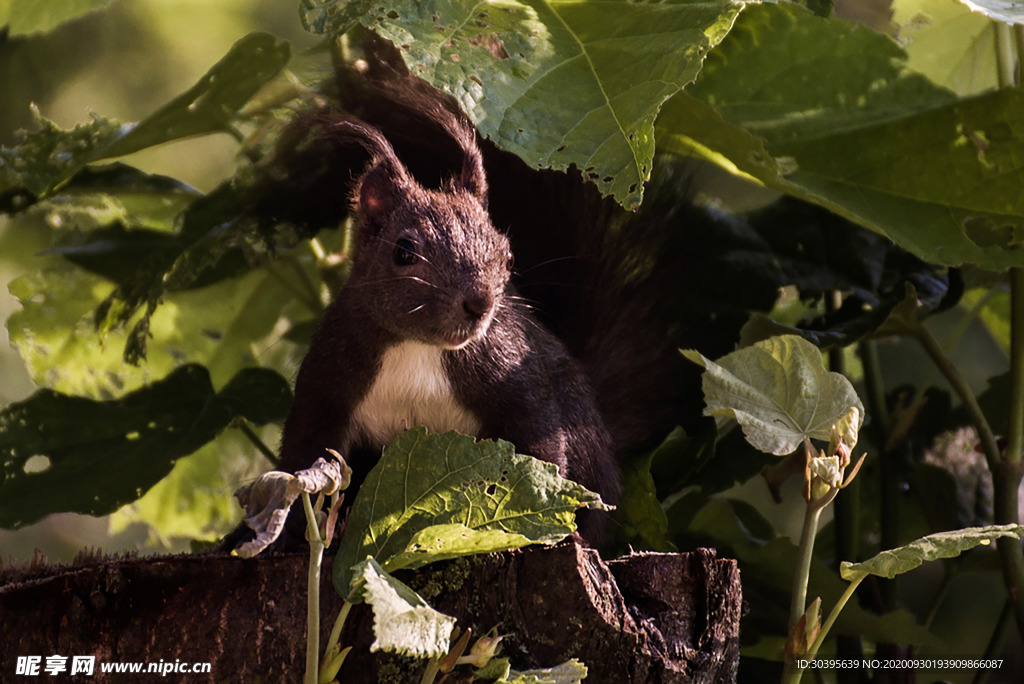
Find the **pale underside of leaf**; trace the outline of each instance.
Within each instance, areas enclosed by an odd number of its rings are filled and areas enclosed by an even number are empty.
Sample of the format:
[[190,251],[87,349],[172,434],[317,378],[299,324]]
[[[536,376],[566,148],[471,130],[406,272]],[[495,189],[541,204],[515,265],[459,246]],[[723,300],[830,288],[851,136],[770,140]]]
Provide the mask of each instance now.
[[372,607],[374,615],[374,641],[371,645],[371,651],[384,650],[422,658],[440,657],[447,653],[451,636],[456,620],[433,609],[415,592],[406,585],[388,574],[371,558],[356,567],[357,582],[364,601]]
[[691,350],[683,352],[686,357],[706,368],[702,382],[706,404],[705,415],[737,419],[748,441],[759,450],[781,456],[792,453],[805,438],[829,440],[832,426],[845,417],[851,406],[856,406],[863,416],[863,407],[848,380],[839,374],[824,369],[819,349],[799,337],[787,335],[769,339],[723,357],[716,363]]

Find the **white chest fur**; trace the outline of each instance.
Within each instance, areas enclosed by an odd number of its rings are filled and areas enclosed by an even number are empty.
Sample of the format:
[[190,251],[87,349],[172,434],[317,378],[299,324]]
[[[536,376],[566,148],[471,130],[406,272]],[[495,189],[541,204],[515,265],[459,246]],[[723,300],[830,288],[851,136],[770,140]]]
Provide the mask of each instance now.
[[388,443],[401,431],[416,426],[425,426],[432,432],[443,432],[454,429],[469,435],[477,435],[481,427],[477,418],[456,400],[442,365],[440,348],[417,342],[404,342],[386,350],[379,370],[372,386],[353,412],[353,421],[358,431],[373,444],[382,446]]

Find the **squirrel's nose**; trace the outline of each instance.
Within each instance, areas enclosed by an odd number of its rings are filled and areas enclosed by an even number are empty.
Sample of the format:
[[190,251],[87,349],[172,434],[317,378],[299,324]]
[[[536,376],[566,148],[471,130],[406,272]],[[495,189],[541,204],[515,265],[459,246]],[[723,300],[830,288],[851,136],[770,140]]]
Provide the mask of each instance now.
[[478,320],[482,318],[489,312],[493,305],[494,300],[493,296],[488,293],[474,293],[466,296],[463,301],[463,309],[471,320]]

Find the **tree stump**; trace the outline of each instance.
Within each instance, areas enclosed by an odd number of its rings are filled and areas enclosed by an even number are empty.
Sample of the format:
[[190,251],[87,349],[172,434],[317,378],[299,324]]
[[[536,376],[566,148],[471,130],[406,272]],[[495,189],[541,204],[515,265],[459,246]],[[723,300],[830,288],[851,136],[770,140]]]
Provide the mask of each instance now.
[[[502,650],[517,669],[550,667],[576,657],[589,667],[587,682],[733,682],[738,662],[741,589],[736,561],[717,559],[712,549],[680,554],[637,553],[606,563],[591,549],[568,543],[448,561],[397,574],[437,609],[458,618],[459,625],[481,635],[496,626],[503,635]],[[96,656],[95,682],[126,681],[124,674],[102,675],[101,662],[211,663],[211,675],[168,675],[161,681],[301,681],[304,665],[307,555],[289,554],[245,560],[219,555],[201,555],[108,560],[79,566],[38,568],[0,573],[0,681],[14,680],[17,656]],[[344,682],[417,682],[424,662],[368,650],[373,639],[372,614],[361,605],[351,613],[342,642],[355,646],[342,671]],[[324,561],[321,643],[325,641],[342,602],[331,586],[329,558]],[[449,675],[449,682],[470,680],[459,668]]]

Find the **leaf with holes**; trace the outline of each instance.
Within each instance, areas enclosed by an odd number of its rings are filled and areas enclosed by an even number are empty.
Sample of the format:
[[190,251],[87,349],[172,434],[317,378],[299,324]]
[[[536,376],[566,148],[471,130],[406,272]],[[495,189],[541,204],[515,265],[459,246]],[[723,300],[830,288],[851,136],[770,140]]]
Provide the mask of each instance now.
[[207,369],[197,365],[183,366],[164,379],[117,400],[97,401],[44,389],[0,412],[0,527],[21,527],[54,512],[69,511],[102,516],[137,498],[169,472],[177,459],[190,454],[215,438],[234,419],[241,416],[257,423],[283,419],[291,404],[291,394],[287,381],[274,371],[250,367],[240,372],[219,392],[214,392]]
[[556,543],[575,530],[574,515],[578,507],[602,508],[599,497],[581,486],[560,477],[554,465],[515,452],[510,442],[479,440],[454,432],[429,436],[424,428],[415,428],[396,437],[373,468],[356,496],[334,567],[335,586],[342,595],[348,595],[351,568],[371,555],[390,573],[404,567],[416,567],[447,558],[516,548],[533,543]]
[[480,2],[424,2],[409,0],[351,3],[344,0],[303,0],[303,17],[307,28],[321,34],[345,31],[357,20],[398,46],[410,71],[456,97],[482,133],[536,168],[566,169],[574,164],[605,193],[631,209],[641,203],[643,183],[649,178],[654,152],[654,121],[663,103],[695,79],[709,50],[721,40],[744,5],[726,0],[649,3],[578,2],[562,0]]
[[93,114],[93,121],[66,132],[36,113],[41,130],[24,136],[14,148],[0,148],[0,195],[25,190],[35,196],[45,196],[65,182],[86,165],[99,160],[122,156],[149,147],[191,136],[226,131],[240,110],[259,89],[285,66],[290,56],[290,45],[268,34],[254,33],[243,38],[191,88],[137,124],[121,124]]

